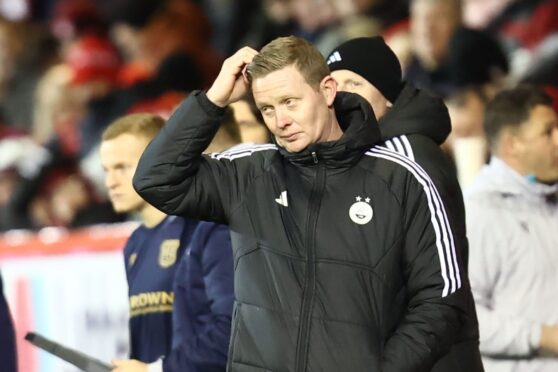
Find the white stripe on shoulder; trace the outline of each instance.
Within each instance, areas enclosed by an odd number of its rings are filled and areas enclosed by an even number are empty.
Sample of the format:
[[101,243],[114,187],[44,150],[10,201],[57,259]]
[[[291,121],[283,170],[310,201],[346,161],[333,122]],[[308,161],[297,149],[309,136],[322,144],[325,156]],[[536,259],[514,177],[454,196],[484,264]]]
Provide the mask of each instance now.
[[430,178],[420,165],[405,156],[381,146],[376,146],[364,154],[369,156],[381,158],[392,161],[406,168],[417,180],[422,186],[426,196],[431,214],[431,221],[436,237],[436,244],[441,268],[441,272],[444,283],[444,288],[441,297],[445,297],[449,294],[453,293],[461,287],[461,275],[459,269],[452,230],[443,203],[435,186]]
[[233,160],[239,158],[249,156],[256,152],[267,150],[276,150],[277,146],[273,144],[264,144],[260,145],[248,144],[240,144],[232,148],[221,153],[212,153],[210,156],[214,159],[220,160],[223,159]]
[[386,140],[384,143],[385,147],[386,147],[391,150],[394,151],[398,151],[395,148],[395,147],[392,141],[390,140]]
[[406,135],[400,135],[402,136],[393,137],[385,141],[382,146],[406,156],[412,160],[415,161],[414,153],[411,145]]
[[411,160],[415,161],[414,153],[411,145],[406,135],[402,135],[401,134],[400,139],[406,149],[407,155]]
[[408,156],[403,144],[398,137],[395,137],[391,139],[395,145],[396,149],[397,152],[403,155]]

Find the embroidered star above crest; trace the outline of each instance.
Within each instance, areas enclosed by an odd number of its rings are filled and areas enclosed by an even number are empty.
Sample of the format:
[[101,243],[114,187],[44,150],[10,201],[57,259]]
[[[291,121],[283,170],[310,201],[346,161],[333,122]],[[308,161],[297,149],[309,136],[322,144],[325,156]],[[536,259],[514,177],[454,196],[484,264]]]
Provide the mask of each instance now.
[[363,199],[359,196],[357,196],[356,199],[357,202],[359,202]]
[[370,203],[370,199],[371,200],[368,196],[365,200],[366,203]]

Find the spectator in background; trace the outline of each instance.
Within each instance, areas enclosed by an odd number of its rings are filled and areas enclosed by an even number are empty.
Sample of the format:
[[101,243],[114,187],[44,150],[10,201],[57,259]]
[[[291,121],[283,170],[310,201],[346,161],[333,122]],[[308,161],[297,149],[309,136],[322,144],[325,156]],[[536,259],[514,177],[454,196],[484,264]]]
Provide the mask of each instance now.
[[71,82],[74,87],[74,93],[80,96],[83,101],[88,103],[94,100],[105,96],[115,88],[122,61],[118,51],[109,39],[105,37],[89,34],[82,36],[73,43],[68,50],[65,57],[65,61],[70,68],[72,73]]
[[98,6],[99,1],[91,0],[55,0],[49,25],[52,33],[59,40],[63,47],[67,46],[84,35],[93,35],[101,37],[107,37],[108,24],[103,17],[102,13]]
[[503,88],[507,84],[509,68],[507,58],[501,46],[495,37],[485,32],[461,27],[454,32],[449,43],[448,50],[448,55],[445,64],[447,68],[449,81],[453,89],[450,93],[458,92],[459,90],[473,87],[490,99]]
[[444,97],[450,96],[458,90],[472,85],[481,86],[487,90],[487,95],[492,95],[501,88],[502,82],[508,71],[508,64],[506,56],[498,42],[494,37],[483,31],[467,29],[461,25],[461,0],[413,0],[411,4],[410,33],[414,55],[408,67],[405,75],[407,80],[414,83],[420,88],[429,90]]
[[[453,237],[459,257],[467,268],[468,250],[465,225],[465,213],[461,190],[451,161],[440,149],[450,130],[449,116],[442,100],[417,89],[411,84],[401,82],[401,68],[396,56],[380,36],[370,38],[357,38],[346,42],[335,48],[327,60],[333,78],[338,82],[339,90],[359,94],[369,102],[377,118],[385,146],[419,163],[432,179],[449,213],[449,222],[454,233]],[[459,332],[456,336],[452,350],[438,362],[432,371],[458,371],[471,372],[483,370],[478,347],[478,326],[472,297],[468,283],[466,288],[469,311]]]
[[[14,171],[17,184],[11,191],[2,209],[3,221],[0,225],[5,229],[38,229],[48,226],[56,226],[72,228],[98,223],[104,223],[122,221],[121,217],[115,214],[103,198],[93,190],[91,186],[76,169],[77,165],[74,158],[65,152],[63,147],[56,138],[45,147],[39,146],[28,137],[24,136],[0,140],[0,170]],[[62,190],[73,191],[68,193]]]
[[64,63],[53,66],[46,71],[39,81],[35,94],[35,103],[33,107],[33,126],[31,134],[36,143],[43,145],[47,144],[53,137],[57,137],[64,141],[66,147],[71,148],[72,153],[77,154],[79,145],[78,130],[77,126],[79,122],[85,114],[86,104],[78,94],[73,94],[74,87],[72,83],[74,72],[71,67]]
[[210,21],[214,31],[211,35],[212,45],[220,55],[228,55],[236,49],[240,40],[252,26],[257,19],[260,14],[263,2],[258,0],[237,0],[233,2],[225,2],[221,0],[195,0],[203,9]]
[[0,123],[21,129],[26,132],[31,131],[35,88],[42,74],[59,59],[57,42],[42,26],[22,21],[10,21],[0,18]]
[[444,67],[444,63],[448,55],[450,41],[454,33],[461,24],[461,13],[460,0],[411,0],[410,7],[410,22],[411,44],[414,56],[405,74],[407,80],[414,83],[417,87],[430,90],[441,95],[447,95],[451,89],[448,74]]
[[114,213],[107,202],[96,195],[91,185],[79,172],[74,172],[67,175],[50,187],[47,201],[50,214],[50,225],[67,227],[72,228],[84,227],[98,223],[109,223],[122,221],[122,216],[119,216]]
[[[130,324],[131,346],[130,360],[113,360],[114,372],[150,371],[180,372],[187,371],[224,371],[229,341],[233,300],[233,264],[229,233],[226,226],[207,222],[199,222],[175,216],[167,216],[142,200],[132,187],[132,177],[141,154],[148,143],[163,126],[164,120],[152,114],[131,114],[118,119],[105,130],[100,150],[102,163],[106,173],[106,184],[115,210],[123,213],[139,212],[143,224],[130,237],[124,252],[130,299]],[[230,114],[214,146],[216,150],[222,150],[238,142],[238,130]]]
[[[150,114],[132,114],[115,121],[104,131],[100,149],[101,161],[106,174],[105,182],[114,210],[119,213],[139,213],[142,224],[130,237],[123,252],[129,288],[130,310],[130,357],[146,363],[154,362],[171,350],[173,293],[172,286],[175,271],[198,223],[192,220],[168,216],[145,202],[134,190],[131,182],[139,157],[148,143],[164,125],[164,119]],[[155,300],[149,301],[139,299],[151,295]]]
[[[408,17],[409,9],[408,0],[351,0],[350,2],[357,12],[371,17],[380,23],[382,29],[386,29],[395,24]],[[338,0],[337,2],[342,2],[342,0]]]
[[458,179],[462,188],[469,186],[472,181],[476,178],[480,170],[485,164],[488,158],[488,148],[483,126],[484,120],[484,112],[489,99],[485,94],[481,88],[469,87],[461,90],[449,97],[446,102],[451,120],[452,130],[447,140],[443,145],[444,150],[453,158],[457,171]]
[[114,21],[121,28],[127,29],[122,35],[127,37],[119,40],[132,48],[127,50],[132,51],[134,59],[139,59],[153,73],[161,66],[164,61],[174,54],[186,54],[193,62],[199,76],[200,87],[208,86],[217,74],[221,57],[211,48],[211,38],[212,30],[208,18],[196,1],[186,0],[166,0],[160,1],[140,0],[122,0],[116,2],[109,12]]
[[257,108],[252,99],[246,98],[230,104],[231,108],[240,133],[240,138],[242,143],[253,144],[260,144],[269,143],[271,140],[269,131],[265,125],[261,113]]
[[100,129],[88,120],[92,112],[104,112],[106,108],[106,100],[118,87],[118,76],[122,62],[117,49],[107,37],[87,34],[81,37],[71,44],[66,53],[65,62],[70,70],[70,91],[85,108],[83,115],[78,122],[74,122],[73,130],[77,132],[75,137],[78,141],[76,151],[72,156],[80,157],[87,153],[99,137],[103,127],[113,119],[111,116],[99,114],[95,121],[104,121],[104,125]]
[[558,370],[558,315],[557,309],[558,288],[558,239],[556,233],[558,227],[558,119],[549,96],[538,88],[523,86],[499,93],[488,105],[485,120],[485,129],[492,156],[490,163],[483,168],[477,180],[466,192],[467,226],[470,245],[470,279],[479,317],[481,349],[487,371],[549,372]]
[[17,358],[16,349],[15,332],[9,308],[4,296],[3,289],[2,278],[0,273],[0,349],[0,364],[3,372],[17,372]]
[[80,158],[88,155],[96,146],[101,133],[111,121],[130,112],[134,106],[145,101],[154,100],[171,92],[179,92],[184,94],[202,85],[200,74],[193,59],[187,52],[178,51],[169,55],[161,62],[154,74],[147,79],[141,80],[122,88],[113,89],[101,96],[96,96],[94,100],[90,101],[88,110],[80,125],[81,144],[79,154]]

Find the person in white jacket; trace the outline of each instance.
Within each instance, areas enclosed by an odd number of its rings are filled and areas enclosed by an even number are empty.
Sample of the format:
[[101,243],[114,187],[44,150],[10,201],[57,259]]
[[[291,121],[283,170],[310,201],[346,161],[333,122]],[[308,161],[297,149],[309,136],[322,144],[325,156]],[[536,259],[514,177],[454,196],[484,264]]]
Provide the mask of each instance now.
[[550,97],[536,87],[522,86],[499,93],[488,106],[485,119],[485,130],[492,154],[491,162],[483,168],[479,176],[465,194],[468,236],[470,245],[470,281],[477,308],[480,331],[480,346],[486,372],[558,372],[558,120]]

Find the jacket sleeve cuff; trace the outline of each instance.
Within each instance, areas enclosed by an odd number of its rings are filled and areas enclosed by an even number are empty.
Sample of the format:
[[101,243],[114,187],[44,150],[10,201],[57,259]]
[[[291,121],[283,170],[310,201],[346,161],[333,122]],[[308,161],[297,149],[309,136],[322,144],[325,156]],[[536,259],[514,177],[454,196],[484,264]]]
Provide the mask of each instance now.
[[163,363],[162,359],[158,359],[158,360],[152,363],[148,364],[148,368],[147,372],[163,372]]
[[536,352],[539,350],[540,346],[541,337],[542,329],[541,325],[537,324],[536,324],[532,326],[532,327],[529,338],[529,344],[532,352]]
[[215,104],[210,100],[208,98],[205,92],[201,91],[198,91],[194,93],[196,97],[200,106],[209,116],[214,117],[223,116],[225,113],[227,107],[221,107]]

